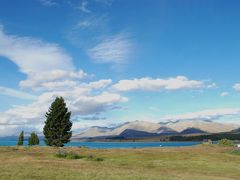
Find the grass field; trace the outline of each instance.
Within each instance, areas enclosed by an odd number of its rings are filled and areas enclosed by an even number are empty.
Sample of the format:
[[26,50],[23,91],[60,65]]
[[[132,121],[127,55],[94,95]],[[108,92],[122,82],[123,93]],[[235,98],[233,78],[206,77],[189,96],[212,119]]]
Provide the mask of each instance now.
[[82,148],[66,148],[66,151],[72,151],[76,152],[80,155],[88,157],[88,155],[105,159],[102,161],[95,161],[87,158],[77,159],[70,159],[58,158],[54,156],[58,150],[57,148],[41,147],[33,147],[29,148],[19,147],[0,147],[0,179],[43,179],[57,180],[66,179],[102,179],[106,180],[111,179],[127,179],[131,180],[138,179],[186,179],[193,180],[204,179],[209,180],[214,179],[218,180],[223,179],[240,179],[240,155],[237,153],[230,153],[231,148],[226,148],[215,146],[195,146],[197,147],[174,148],[131,149],[109,149],[101,150]]

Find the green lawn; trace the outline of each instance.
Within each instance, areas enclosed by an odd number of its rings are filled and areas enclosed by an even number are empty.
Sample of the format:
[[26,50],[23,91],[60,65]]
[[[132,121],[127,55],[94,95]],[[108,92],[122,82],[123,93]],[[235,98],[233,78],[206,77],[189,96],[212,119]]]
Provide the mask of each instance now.
[[66,148],[67,151],[73,151],[82,156],[87,156],[91,155],[103,158],[103,161],[95,161],[84,158],[75,160],[60,158],[54,156],[58,150],[57,148],[41,147],[24,148],[22,147],[0,147],[0,179],[44,179],[42,180],[49,179],[53,180],[56,179],[105,179],[127,179],[131,180],[138,179],[189,179],[193,180],[204,179],[208,180],[215,179],[240,179],[240,156],[236,153],[230,153],[231,148],[227,148],[215,146],[195,146],[197,147],[175,148],[129,149],[98,150],[82,148]]

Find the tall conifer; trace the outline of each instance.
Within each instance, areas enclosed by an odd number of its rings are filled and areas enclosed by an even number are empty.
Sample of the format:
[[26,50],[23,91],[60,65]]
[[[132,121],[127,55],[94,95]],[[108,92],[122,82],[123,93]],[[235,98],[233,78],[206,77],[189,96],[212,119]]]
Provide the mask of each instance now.
[[24,141],[24,131],[22,131],[19,136],[17,145],[20,146],[22,146]]
[[50,146],[55,146],[60,147],[64,146],[64,144],[69,142],[72,135],[71,129],[72,125],[72,123],[70,120],[71,112],[69,112],[65,102],[63,98],[61,97],[57,97],[53,103],[52,102],[51,106],[46,114],[46,118],[45,125],[43,131],[45,138],[45,143]]

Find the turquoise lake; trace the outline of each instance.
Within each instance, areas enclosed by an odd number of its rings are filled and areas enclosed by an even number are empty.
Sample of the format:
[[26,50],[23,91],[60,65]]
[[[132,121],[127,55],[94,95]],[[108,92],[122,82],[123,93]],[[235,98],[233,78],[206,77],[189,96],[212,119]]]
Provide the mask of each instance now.
[[[202,143],[200,142],[71,142],[65,145],[66,146],[72,146],[74,147],[83,146],[91,148],[97,148],[101,149],[110,148],[141,148],[160,147],[177,147],[192,146],[197,145]],[[0,146],[15,146],[17,143],[17,141],[7,141],[1,140],[0,142]],[[40,146],[45,146],[44,142],[42,140],[40,143]],[[27,141],[26,142],[25,140],[24,145],[27,146]]]

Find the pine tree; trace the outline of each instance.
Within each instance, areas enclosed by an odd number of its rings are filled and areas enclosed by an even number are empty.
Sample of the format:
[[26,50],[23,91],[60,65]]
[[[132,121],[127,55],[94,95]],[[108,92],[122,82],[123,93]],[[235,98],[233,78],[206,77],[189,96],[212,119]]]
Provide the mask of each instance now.
[[24,138],[24,131],[22,131],[19,136],[17,145],[20,146],[24,145],[23,144]]
[[28,144],[29,146],[38,145],[39,143],[39,139],[36,133],[32,132],[28,140]]
[[40,140],[39,139],[38,135],[35,133],[35,145],[39,145]]
[[52,146],[63,147],[65,143],[69,142],[72,135],[71,129],[72,125],[72,123],[70,120],[71,112],[69,112],[65,102],[63,98],[61,97],[57,97],[53,103],[52,102],[51,106],[46,114],[46,118],[45,125],[43,131],[43,133],[45,137],[45,143],[50,146]]

